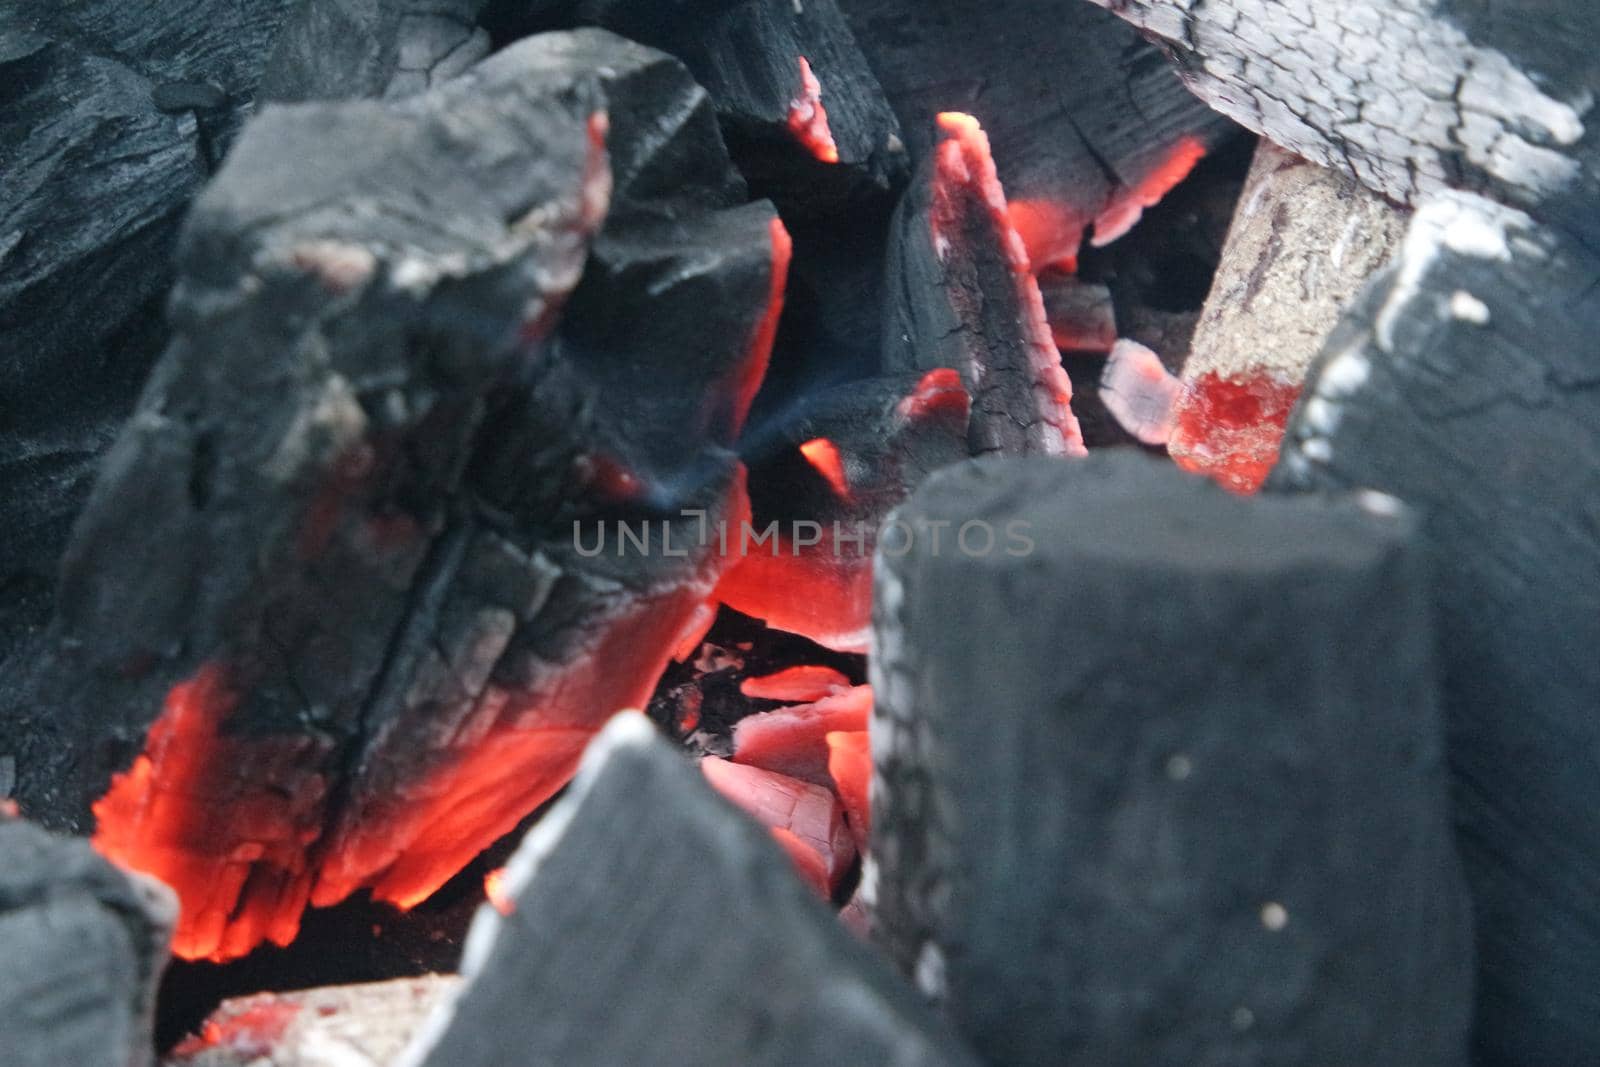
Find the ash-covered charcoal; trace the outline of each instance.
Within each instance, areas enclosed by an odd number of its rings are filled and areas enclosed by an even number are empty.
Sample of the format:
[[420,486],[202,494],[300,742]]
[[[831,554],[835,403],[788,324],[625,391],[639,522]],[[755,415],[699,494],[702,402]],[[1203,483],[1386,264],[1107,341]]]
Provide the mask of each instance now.
[[724,604],[777,628],[802,635],[832,650],[865,652],[870,622],[872,557],[882,518],[931,472],[966,456],[970,399],[957,374],[946,368],[879,378],[839,386],[806,399],[788,421],[747,437],[741,446],[751,466],[754,520],[749,530],[728,531],[728,551],[736,558],[716,592]]
[[972,453],[1072,455],[1083,453],[1081,434],[1071,409],[1072,389],[1053,342],[1042,299],[1022,243],[1011,224],[985,133],[971,116],[947,112],[939,116],[941,140],[924,161],[896,212],[890,236],[883,329],[884,367],[893,372],[950,368],[958,371],[972,400],[968,440]]
[[[1397,1066],[1461,1062],[1470,1018],[1471,961],[1468,904],[1450,832],[1425,556],[1394,501],[1243,500],[1138,452],[1107,449],[1078,464],[992,460],[955,466],[932,477],[896,515],[922,535],[904,558],[879,557],[875,629],[871,859],[864,874],[879,940],[992,1061],[1023,1064],[1361,1063]],[[1002,627],[1005,641],[973,640]]]
[[1099,399],[1124,430],[1141,444],[1158,447],[1167,445],[1172,431],[1175,408],[1181,392],[1179,380],[1168,371],[1153,351],[1133,341],[1119,340],[1113,346],[1105,362],[1099,384]]
[[1405,215],[1342,173],[1314,165],[1266,141],[1260,141],[1183,368],[1183,391],[1176,404],[1174,433],[1168,446],[1174,459],[1183,469],[1207,474],[1235,492],[1255,492],[1276,460],[1283,428],[1298,397],[1305,372],[1337,318],[1372,273],[1388,261],[1404,229]]
[[1368,187],[1406,204],[1447,187],[1471,190],[1517,206],[1590,238],[1600,232],[1594,205],[1600,194],[1600,126],[1593,111],[1600,82],[1600,7],[1588,0],[1541,0],[1516,6],[1515,17],[1488,3],[1439,3],[1434,0],[1351,0],[1336,4],[1292,0],[1093,0],[1159,39],[1174,53],[1189,87],[1210,105],[1299,155],[1352,176]]
[[489,35],[475,21],[486,0],[366,0],[358,5],[345,0],[308,0],[300,6],[278,37],[261,87],[265,100],[286,102],[324,99],[398,97],[421,92],[467,70],[490,51]]
[[1600,324],[1600,259],[1515,212],[1471,195],[1451,194],[1418,208],[1395,265],[1381,275],[1332,332],[1293,417],[1269,490],[1370,486],[1405,498],[1423,515],[1422,534],[1434,557],[1450,762],[1456,785],[1458,838],[1476,903],[1478,959],[1476,1055],[1484,1063],[1574,1063],[1589,1060],[1600,1043],[1600,787],[1591,758],[1600,742],[1595,696],[1600,687],[1600,437],[1600,370],[1592,356]]
[[1097,244],[1112,240],[1135,223],[1141,213],[1185,177],[1196,161],[1228,135],[1233,125],[1191,97],[1158,50],[1113,17],[1086,4],[1044,0],[841,0],[841,5],[902,124],[914,162],[926,160],[937,148],[936,115],[950,110],[973,114],[988,132],[1014,218],[1036,269],[1074,261],[1085,229],[1092,226]]
[[791,870],[789,861],[761,828],[714,793],[687,759],[654,733],[641,717],[615,719],[593,744],[571,789],[525,839],[506,872],[510,914],[481,909],[462,964],[466,985],[399,1062],[404,1067],[476,1067],[521,1062],[566,1064],[682,1063],[818,1065],[846,1063],[972,1064],[973,1058],[866,946],[860,945]]
[[[754,205],[705,219],[723,245],[693,265],[727,304],[708,322],[694,366],[642,365],[620,383],[651,396],[703,391],[706,412],[664,405],[634,426],[608,407],[629,353],[586,354],[583,367],[550,334],[580,272],[612,191],[603,66],[621,79],[648,51],[598,31],[584,31],[584,59],[566,34],[524,41],[439,89],[395,103],[346,102],[267,110],[252,126],[198,206],[183,244],[176,339],[111,460],[75,536],[64,580],[57,661],[34,697],[77,725],[76,796],[94,795],[158,711],[145,751],[96,805],[102,850],[172,881],[184,902],[178,954],[221,959],[294,936],[304,903],[330,904],[362,886],[403,907],[416,903],[561,786],[607,713],[646,702],[671,652],[710,621],[707,599],[724,563],[697,531],[703,521],[736,524],[747,515],[740,463],[726,451],[761,374],[783,273],[772,209]],[[624,132],[659,127],[643,113],[612,130],[629,184],[663,156],[628,142]],[[692,466],[696,476],[663,502],[648,473]],[[664,443],[655,467],[635,471],[634,442]],[[682,308],[688,297],[667,286],[660,306]],[[631,211],[616,240],[635,233]],[[626,526],[637,548],[618,550]]]
[[456,975],[429,975],[388,981],[324,987],[281,993],[265,993],[226,1000],[202,1025],[197,1033],[178,1044],[162,1062],[163,1067],[337,1067],[387,1067],[402,1053],[438,1003],[455,990],[461,980]]
[[140,1067],[152,1061],[151,1023],[157,981],[167,959],[167,946],[177,908],[171,891],[151,878],[117,870],[81,840],[52,835],[34,825],[0,814],[0,1015],[4,1062],[10,1067]]
[[788,218],[829,214],[854,201],[883,200],[905,178],[906,160],[898,123],[834,0],[720,0],[708,4],[697,0],[584,0],[578,5],[577,18],[664,50],[681,59],[710,94],[735,159],[760,195],[773,197]]
[[[88,494],[97,463],[134,405],[143,381],[166,339],[160,308],[172,279],[169,262],[182,212],[221,155],[239,119],[250,107],[262,66],[289,0],[126,3],[122,0],[76,0],[72,3],[7,4],[0,34],[0,138],[4,159],[0,190],[0,407],[0,544],[0,678],[6,691],[32,654],[21,648],[48,619],[57,566],[74,517]],[[0,750],[12,745],[12,724],[0,715]]]

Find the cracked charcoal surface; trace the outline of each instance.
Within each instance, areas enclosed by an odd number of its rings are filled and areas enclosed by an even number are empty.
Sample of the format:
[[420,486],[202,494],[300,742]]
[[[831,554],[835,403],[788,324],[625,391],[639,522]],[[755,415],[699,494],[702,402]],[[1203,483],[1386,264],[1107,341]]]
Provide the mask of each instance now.
[[1407,204],[1444,187],[1468,189],[1524,208],[1592,240],[1600,231],[1592,206],[1600,192],[1600,119],[1593,110],[1600,88],[1600,8],[1587,0],[1534,0],[1509,9],[1486,0],[1363,0],[1333,4],[1299,0],[1094,0],[1161,39],[1176,55],[1189,86],[1213,107],[1302,156],[1349,173],[1369,187]]
[[165,963],[175,904],[170,892],[155,882],[129,877],[95,854],[85,841],[51,835],[33,825],[0,817],[0,945],[4,946],[6,965],[0,968],[0,1028],[7,1067],[144,1067],[151,1059],[150,1029],[156,981]]
[[[986,459],[937,473],[895,514],[919,533],[910,553],[879,557],[876,574],[871,858],[862,878],[875,912],[875,937],[992,1062],[1024,1064],[1461,1064],[1469,1025],[1471,962],[1467,901],[1449,829],[1425,561],[1407,520],[1371,515],[1348,501],[1242,500],[1132,450],[1102,450],[1077,463]],[[976,520],[1002,531],[991,554],[955,550],[952,533]],[[1022,521],[1031,544],[1008,555],[1010,521]],[[936,551],[932,523],[949,522]]]
[[1592,759],[1600,740],[1594,697],[1600,684],[1600,440],[1600,372],[1592,358],[1600,321],[1600,259],[1521,214],[1474,196],[1453,193],[1418,209],[1395,265],[1379,276],[1331,334],[1291,422],[1269,489],[1322,490],[1366,485],[1402,497],[1424,517],[1421,532],[1435,560],[1444,692],[1460,846],[1475,900],[1479,966],[1475,1040],[1478,1063],[1585,1063],[1600,1044],[1600,790]]
[[509,916],[481,908],[463,963],[466,988],[401,1062],[412,1067],[474,1067],[527,1061],[603,1067],[624,1063],[790,1065],[885,1063],[912,1065],[973,1064],[972,1056],[870,949],[860,944],[793,873],[789,862],[763,829],[713,792],[695,766],[636,715],[614,721],[592,745],[575,784],[525,840],[507,867],[506,884],[516,903]]

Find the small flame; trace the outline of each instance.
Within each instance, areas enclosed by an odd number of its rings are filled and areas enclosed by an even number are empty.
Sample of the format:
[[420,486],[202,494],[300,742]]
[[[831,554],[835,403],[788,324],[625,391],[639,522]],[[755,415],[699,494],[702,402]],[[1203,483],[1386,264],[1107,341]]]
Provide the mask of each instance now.
[[790,101],[787,123],[789,129],[814,157],[825,163],[836,164],[841,158],[829,126],[827,114],[821,99],[821,85],[804,55],[798,58],[801,83],[799,94]]
[[487,901],[501,916],[509,916],[514,913],[516,905],[515,900],[510,894],[506,882],[507,872],[505,866],[488,871],[484,878],[484,888]]
[[849,501],[852,495],[841,453],[835,444],[826,437],[817,437],[802,443],[798,448],[806,460],[822,477],[828,481],[834,492],[841,500]]

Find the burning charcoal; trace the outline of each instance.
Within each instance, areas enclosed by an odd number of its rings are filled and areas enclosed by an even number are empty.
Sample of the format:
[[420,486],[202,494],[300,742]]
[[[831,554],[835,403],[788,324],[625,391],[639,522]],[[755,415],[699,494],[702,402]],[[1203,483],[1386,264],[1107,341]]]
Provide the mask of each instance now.
[[[871,858],[864,873],[878,938],[993,1062],[1024,1064],[1350,1063],[1400,1065],[1460,1063],[1471,1008],[1468,908],[1449,828],[1425,559],[1396,503],[1237,498],[1133,450],[1105,450],[1076,465],[1029,460],[970,463],[935,474],[896,515],[920,534],[903,558],[879,557],[875,626]],[[1002,626],[1005,640],[974,640]]]
[[826,787],[758,767],[732,763],[710,755],[701,761],[702,772],[717,791],[769,830],[797,863],[807,881],[817,887],[824,898],[830,897],[854,863],[857,854],[846,824],[840,799]]
[[474,925],[462,966],[467,983],[401,1060],[402,1067],[498,1067],[510,1063],[550,1063],[574,1066],[644,1063],[774,1065],[820,1065],[845,1063],[972,1064],[971,1055],[794,875],[766,833],[715,795],[689,763],[636,715],[615,720],[593,744],[572,787],[525,839],[507,871],[515,908],[508,917],[484,907]]
[[1010,198],[1013,217],[1035,268],[1073,262],[1086,226],[1093,226],[1097,244],[1112,240],[1187,174],[1196,161],[1228,134],[1232,125],[1193,99],[1156,49],[1132,30],[1086,4],[1044,0],[841,0],[841,4],[902,123],[914,161],[925,161],[937,148],[936,115],[950,110],[973,114],[989,134],[1001,179]]
[[872,555],[882,518],[930,472],[966,456],[970,400],[955,371],[940,368],[926,373],[886,377],[840,386],[810,398],[787,421],[747,438],[742,446],[752,463],[756,522],[750,531],[730,532],[729,549],[739,558],[718,587],[717,595],[729,607],[838,651],[865,652],[870,621]]
[[[87,496],[98,461],[114,439],[166,337],[160,307],[172,279],[169,263],[180,218],[251,101],[271,39],[290,0],[187,0],[183,3],[76,0],[71,3],[7,4],[0,31],[0,77],[5,99],[0,118],[0,353],[0,500],[5,502],[0,538],[0,690],[9,702],[14,681],[32,656],[23,646],[48,621],[54,579],[72,520]],[[19,716],[0,715],[0,749],[40,743],[41,762],[60,746],[17,727]]]
[[454,991],[461,980],[455,975],[429,975],[421,977],[248,996],[225,1001],[204,1023],[199,1033],[178,1045],[163,1063],[163,1067],[348,1067],[387,1067],[403,1052],[435,1006]]
[[153,879],[116,870],[80,840],[54,836],[30,824],[0,815],[0,959],[0,1030],[7,1067],[135,1067],[151,1062],[151,1020],[157,982],[164,964],[177,903],[168,889]]
[[968,446],[975,453],[1071,455],[1083,453],[1080,431],[1071,410],[1071,384],[1061,368],[1040,295],[1021,242],[1011,225],[985,134],[969,116],[944,113],[939,120],[943,137],[918,173],[896,213],[888,263],[889,300],[884,323],[885,366],[894,371],[957,369],[973,400]]
[[815,665],[802,665],[788,668],[771,675],[747,678],[739,684],[742,695],[757,699],[771,699],[789,701],[818,701],[850,686],[849,678],[831,667]]
[[832,785],[826,736],[832,731],[865,731],[873,697],[869,686],[857,686],[808,704],[781,708],[748,716],[735,725],[733,758],[735,762],[759,767],[821,785]]
[[1175,405],[1181,390],[1178,380],[1168,372],[1158,356],[1149,349],[1133,341],[1118,340],[1112,348],[1102,373],[1099,392],[1101,401],[1126,432],[1142,443],[1153,446],[1166,446],[1172,430]]
[[906,163],[898,124],[834,0],[735,0],[731,2],[661,4],[655,0],[583,0],[578,9],[579,18],[664,50],[681,59],[710,94],[733,153],[756,189],[778,201],[786,216],[827,214],[853,198],[881,199],[904,178]]
[[1600,786],[1591,761],[1600,741],[1594,694],[1600,691],[1600,518],[1600,373],[1592,356],[1600,324],[1600,260],[1516,212],[1469,195],[1451,194],[1418,208],[1395,266],[1381,275],[1331,334],[1293,417],[1270,488],[1299,489],[1370,486],[1412,501],[1424,518],[1422,536],[1438,561],[1437,601],[1450,764],[1456,783],[1458,837],[1477,910],[1476,1054],[1483,1063],[1575,1063],[1589,1060],[1600,1045],[1600,915],[1595,889],[1600,871]]
[[358,5],[345,0],[307,0],[285,26],[277,42],[262,87],[263,97],[274,102],[348,98],[397,97],[422,92],[466,70],[489,52],[489,35],[474,22],[485,0],[370,0]]
[[1058,271],[1047,271],[1040,274],[1038,281],[1046,315],[1056,347],[1065,352],[1108,352],[1117,339],[1116,321],[1110,290],[1102,284],[1084,282],[1073,275]]
[[871,774],[871,758],[868,732],[862,731],[830,732],[824,736],[828,749],[828,772],[845,808],[847,822],[856,841],[858,851],[866,854],[870,829],[870,812],[869,789]]
[[[93,796],[145,726],[160,711],[142,754],[96,805],[100,848],[173,883],[185,905],[174,947],[181,956],[221,959],[294,936],[304,903],[329,904],[362,887],[402,907],[419,902],[560,787],[609,711],[645,704],[671,652],[700,629],[723,560],[696,530],[746,518],[743,469],[728,451],[764,367],[782,281],[781,230],[767,204],[708,213],[675,255],[659,246],[688,223],[681,211],[643,218],[647,182],[672,184],[671,159],[682,159],[686,185],[706,170],[687,140],[651,149],[633,140],[661,127],[645,110],[608,124],[605,91],[666,59],[597,30],[524,41],[438,89],[397,103],[346,102],[267,110],[251,127],[195,211],[184,242],[174,341],[79,524],[64,575],[56,659],[36,698],[75,724],[83,753],[73,790]],[[614,311],[632,323],[711,299],[691,362],[677,339],[649,351],[583,347],[606,334],[594,302],[627,269],[652,293]],[[689,399],[641,413],[612,398],[621,384],[631,393]],[[592,535],[628,527],[638,550],[593,553]],[[658,97],[657,105],[693,122],[694,92]],[[624,209],[607,219],[613,144]],[[572,291],[603,219],[585,284]],[[571,313],[551,338],[563,302]]]
[[1264,140],[1259,145],[1186,363],[1170,449],[1179,466],[1211,476],[1235,492],[1255,492],[1275,461],[1284,425],[1299,393],[1306,369],[1338,316],[1369,276],[1389,258],[1404,227],[1403,215],[1344,175],[1313,165]]
[[1310,0],[1211,0],[1202,6],[1183,0],[1093,0],[1160,39],[1174,53],[1191,89],[1212,106],[1300,156],[1351,175],[1368,187],[1407,204],[1447,186],[1475,191],[1526,208],[1592,236],[1598,231],[1593,204],[1600,195],[1600,136],[1591,115],[1600,68],[1593,42],[1600,38],[1600,7],[1588,0],[1544,0],[1520,17],[1507,17],[1488,4],[1437,4],[1430,0],[1355,0],[1327,6]]

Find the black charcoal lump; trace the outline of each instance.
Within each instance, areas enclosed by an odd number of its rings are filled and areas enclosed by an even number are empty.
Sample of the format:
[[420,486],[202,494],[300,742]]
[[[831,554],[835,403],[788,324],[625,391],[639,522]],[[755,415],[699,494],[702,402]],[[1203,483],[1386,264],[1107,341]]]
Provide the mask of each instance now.
[[529,834],[507,868],[505,883],[515,902],[505,915],[485,907],[469,935],[462,967],[468,981],[459,997],[439,1011],[401,1062],[409,1067],[499,1067],[513,1062],[603,1067],[618,1065],[737,1064],[746,1067],[856,1064],[971,1065],[977,1062],[867,946],[860,944],[795,876],[786,857],[761,828],[713,792],[695,768],[637,714],[623,713],[594,740],[571,789]]
[[1480,1063],[1592,1063],[1600,1053],[1600,631],[1600,369],[1593,340],[1600,334],[1600,256],[1520,213],[1471,194],[1447,194],[1418,209],[1394,266],[1377,278],[1331,333],[1293,416],[1268,490],[1327,491],[1361,484],[1406,498],[1422,516],[1421,539],[1435,560],[1443,693],[1460,847],[1475,905],[1479,962],[1474,1045]]
[[144,876],[124,874],[93,852],[85,840],[54,836],[29,823],[0,815],[0,1061],[11,1067],[141,1067],[152,1062],[151,1019],[157,981],[166,962],[168,938],[176,915],[176,900],[165,886]]
[[868,873],[879,941],[991,1061],[1012,1064],[1435,1065],[1461,1063],[1467,1041],[1471,955],[1467,905],[1449,826],[1425,564],[1404,511],[1388,496],[1349,501],[1240,499],[1140,453],[1106,449],[1078,462],[1037,459],[972,461],[933,475],[893,517],[908,533],[880,542],[875,603],[872,866]]

